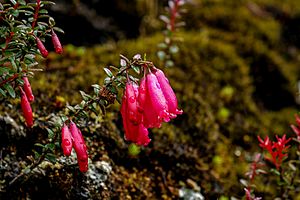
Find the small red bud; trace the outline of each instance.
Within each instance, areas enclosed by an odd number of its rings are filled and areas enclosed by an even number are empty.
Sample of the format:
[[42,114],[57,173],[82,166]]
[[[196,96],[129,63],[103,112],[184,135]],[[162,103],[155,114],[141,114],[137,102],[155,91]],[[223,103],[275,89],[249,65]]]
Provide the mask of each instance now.
[[36,38],[37,46],[40,52],[45,59],[48,55],[48,52],[41,40],[37,37]]
[[63,49],[59,39],[55,32],[52,30],[52,42],[54,46],[55,50],[55,51],[57,54],[61,54],[63,51]]
[[32,109],[25,93],[22,88],[20,88],[21,96],[21,106],[23,113],[26,123],[27,127],[32,127],[33,125],[33,118]]
[[67,125],[65,123],[62,128],[62,140],[61,138],[62,142],[62,148],[65,156],[69,156],[71,155],[72,147],[73,146],[72,143],[72,136],[70,131]]
[[33,95],[30,83],[27,77],[28,76],[25,76],[22,78],[24,82],[24,84],[23,88],[27,97],[29,101],[29,102],[33,102],[34,100],[34,95]]

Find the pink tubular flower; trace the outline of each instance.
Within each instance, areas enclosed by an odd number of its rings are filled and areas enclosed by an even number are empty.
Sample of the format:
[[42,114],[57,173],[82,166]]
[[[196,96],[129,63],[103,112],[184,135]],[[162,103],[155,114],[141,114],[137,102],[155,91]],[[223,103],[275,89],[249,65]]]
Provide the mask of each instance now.
[[125,131],[125,139],[129,141],[133,142],[139,145],[146,145],[151,141],[148,137],[148,131],[141,122],[142,122],[142,119],[137,119],[143,116],[138,113],[137,106],[137,101],[136,101],[138,90],[137,86],[136,86],[131,83],[127,83],[126,86],[122,100],[121,107],[121,112],[123,123],[123,124]]
[[61,54],[63,51],[63,50],[62,46],[58,37],[52,28],[52,42],[55,49],[55,51],[57,54]]
[[27,77],[28,76],[25,76],[22,78],[24,82],[24,84],[23,88],[27,97],[29,102],[33,102],[34,100],[34,96],[32,92],[31,86]]
[[77,127],[75,123],[71,121],[69,127],[70,127],[70,131],[72,135],[73,139],[73,146],[75,150],[77,155],[77,159],[79,167],[79,170],[82,172],[86,172],[88,169],[88,158],[87,149],[85,143],[85,142],[80,131]]
[[160,128],[162,123],[161,119],[159,119],[157,111],[153,108],[153,105],[151,100],[149,94],[146,83],[147,79],[143,77],[140,83],[139,91],[140,91],[138,99],[138,108],[139,112],[143,115],[142,120],[143,118],[143,123],[146,128],[151,128],[155,127]]
[[45,58],[48,56],[48,52],[41,40],[37,37],[36,36],[36,40],[37,46],[42,56]]
[[156,69],[156,71],[154,73],[158,81],[162,91],[167,103],[168,107],[168,112],[170,113],[170,117],[173,118],[174,118],[178,115],[176,114],[182,114],[183,112],[183,111],[178,109],[178,104],[176,96],[172,88],[169,83],[168,79],[167,79],[162,71],[158,69]]
[[65,123],[62,128],[62,145],[61,143],[63,151],[65,156],[70,156],[72,149],[73,144],[72,139],[72,135],[67,125]]
[[33,125],[33,118],[32,109],[29,102],[27,97],[25,93],[21,87],[20,86],[21,98],[21,106],[23,113],[26,123],[27,127],[32,127]]
[[262,140],[258,135],[258,139],[262,148],[267,150],[270,154],[272,158],[265,158],[269,160],[276,166],[277,170],[280,168],[283,159],[288,156],[286,153],[288,149],[291,146],[286,146],[286,145],[291,139],[292,138],[286,139],[286,135],[283,135],[282,138],[276,136],[277,142],[271,141],[270,142],[268,135],[265,140]]
[[139,124],[141,121],[141,117],[138,113],[137,102],[138,92],[137,85],[133,83],[128,83],[127,81],[126,85],[126,89],[127,103],[127,114],[130,121],[135,124]]
[[151,73],[147,73],[146,78],[147,89],[149,96],[149,100],[151,101],[152,105],[152,107],[154,110],[158,115],[158,119],[162,121],[169,122],[170,120],[170,115],[168,111],[168,106],[165,98],[159,83],[155,75]]
[[133,142],[139,145],[143,145],[145,146],[151,141],[148,136],[148,132],[147,128],[161,127],[162,122],[169,122],[171,118],[175,118],[178,114],[182,114],[183,111],[178,109],[178,104],[176,96],[167,79],[162,71],[156,68],[152,69],[155,72],[153,74],[150,70],[145,67],[144,76],[140,81],[140,85],[138,86],[128,80],[127,81],[122,100],[121,107],[121,113],[124,127],[125,131],[125,139]]

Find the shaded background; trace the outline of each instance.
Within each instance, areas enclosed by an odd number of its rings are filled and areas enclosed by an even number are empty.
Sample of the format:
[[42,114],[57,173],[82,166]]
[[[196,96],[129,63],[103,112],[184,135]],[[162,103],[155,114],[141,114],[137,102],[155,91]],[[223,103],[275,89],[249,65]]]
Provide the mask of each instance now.
[[[58,56],[52,52],[47,59],[41,62],[44,72],[38,73],[32,81],[32,85],[37,101],[33,106],[37,124],[42,125],[42,120],[47,114],[61,110],[67,103],[74,104],[80,101],[79,90],[92,91],[91,84],[97,83],[101,85],[105,76],[103,67],[110,65],[119,66],[119,54],[131,57],[137,53],[147,54],[147,58],[163,69],[169,78],[184,114],[158,129],[151,130],[150,134],[152,141],[148,147],[140,149],[140,153],[133,155],[129,150],[131,145],[124,141],[122,124],[118,104],[110,107],[106,116],[80,126],[89,148],[90,161],[90,173],[82,175],[75,166],[63,165],[63,156],[56,165],[46,161],[29,176],[18,182],[12,187],[6,188],[7,182],[13,179],[31,161],[26,158],[32,154],[35,142],[46,141],[47,134],[37,126],[32,130],[17,129],[5,122],[1,122],[2,165],[1,172],[1,188],[5,188],[1,194],[4,199],[14,199],[19,197],[37,199],[42,195],[49,199],[173,199],[203,196],[207,199],[220,199],[225,200],[231,197],[242,199],[245,194],[240,179],[247,179],[245,175],[254,154],[260,151],[257,140],[257,135],[275,137],[275,134],[293,136],[289,126],[294,120],[294,114],[299,112],[297,83],[300,77],[299,65],[300,25],[300,2],[292,0],[255,0],[251,1],[233,0],[189,0],[185,7],[186,11],[182,19],[187,25],[177,34],[184,39],[179,45],[181,51],[173,57],[176,66],[166,69],[156,56],[158,49],[157,44],[163,41],[163,25],[158,19],[158,15],[163,14],[167,1],[132,0],[88,1],[55,1],[56,5],[50,8],[51,14],[56,20],[58,26],[64,29],[65,34],[58,34],[64,46],[64,54]],[[256,185],[255,194],[266,199],[273,199],[281,195],[275,179],[263,174],[254,181]],[[8,106],[1,108],[2,113],[6,112],[22,126],[22,118],[11,111],[11,107],[18,109],[19,102],[11,101]],[[290,199],[299,199],[299,186],[290,192]],[[105,161],[111,168],[110,174],[102,168]],[[297,146],[293,143],[290,151],[294,152]],[[51,50],[51,40],[46,45]],[[289,158],[296,158],[292,152]],[[266,161],[266,166],[273,166]]]

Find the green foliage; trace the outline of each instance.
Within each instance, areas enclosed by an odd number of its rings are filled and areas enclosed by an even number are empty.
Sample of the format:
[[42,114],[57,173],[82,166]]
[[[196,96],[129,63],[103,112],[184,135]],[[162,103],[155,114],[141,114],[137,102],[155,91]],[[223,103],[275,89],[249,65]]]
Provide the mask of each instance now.
[[0,3],[1,16],[0,39],[0,46],[1,50],[0,61],[1,70],[0,71],[0,88],[1,98],[9,96],[15,99],[16,95],[15,91],[18,86],[23,84],[21,77],[27,74],[32,75],[36,69],[32,69],[38,65],[36,58],[36,56],[39,52],[36,43],[36,37],[37,37],[44,41],[46,37],[49,37],[53,28],[58,31],[63,31],[55,26],[55,20],[49,16],[45,6],[53,3],[49,1],[41,1],[38,6],[36,3],[28,3],[25,1],[21,0],[19,1],[12,1],[4,3]]

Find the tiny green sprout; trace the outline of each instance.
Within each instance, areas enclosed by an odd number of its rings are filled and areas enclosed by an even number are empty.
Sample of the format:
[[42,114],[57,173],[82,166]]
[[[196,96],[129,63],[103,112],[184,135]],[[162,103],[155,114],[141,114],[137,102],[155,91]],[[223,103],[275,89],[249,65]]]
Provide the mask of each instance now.
[[219,109],[217,116],[219,120],[223,122],[227,121],[228,117],[229,119],[230,114],[230,110],[224,107],[223,107]]
[[232,98],[235,92],[235,90],[232,86],[228,85],[224,87],[223,87],[220,92],[220,97],[226,100],[226,101],[230,101]]
[[140,152],[141,151],[139,146],[136,145],[132,143],[132,144],[129,145],[128,150],[129,155],[133,156],[137,156]]

